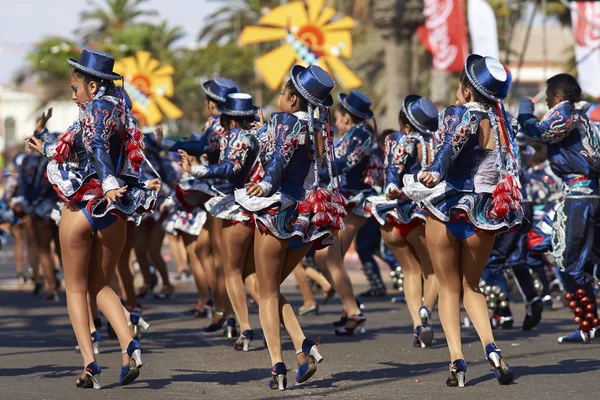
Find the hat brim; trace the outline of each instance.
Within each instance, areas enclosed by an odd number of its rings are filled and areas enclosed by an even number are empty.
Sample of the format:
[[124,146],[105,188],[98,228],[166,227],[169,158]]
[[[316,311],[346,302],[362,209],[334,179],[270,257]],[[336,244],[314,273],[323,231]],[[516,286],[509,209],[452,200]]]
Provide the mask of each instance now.
[[317,99],[309,93],[306,90],[303,86],[298,83],[297,77],[301,72],[307,69],[307,68],[300,65],[293,65],[291,72],[291,78],[292,82],[296,88],[305,99],[310,103],[318,107],[331,107],[333,104],[333,97],[329,93],[324,100]]
[[224,103],[222,104],[217,104],[217,108],[219,112],[223,115],[225,115],[235,117],[253,117],[258,112],[259,108],[255,106],[254,105],[252,110],[238,111],[240,110],[230,110],[226,108]]
[[361,119],[371,119],[375,116],[371,110],[370,109],[368,113],[363,113],[355,109],[344,100],[347,98],[347,94],[341,92],[338,96],[339,101],[343,108],[351,114]]
[[202,86],[203,89],[206,94],[207,95],[212,99],[217,102],[225,102],[225,98],[219,96],[212,92],[209,87],[211,82],[213,82],[214,81],[210,80],[203,83]]
[[485,57],[477,54],[471,54],[466,58],[465,63],[465,73],[468,79],[471,84],[480,94],[489,99],[493,101],[504,100],[505,96],[497,96],[485,89],[479,82],[472,69],[473,64],[478,61]]
[[403,109],[404,113],[411,124],[418,130],[422,133],[431,133],[437,131],[437,119],[435,122],[435,126],[432,122],[432,126],[427,126],[422,124],[414,117],[410,111],[410,105],[422,98],[422,96],[416,95],[409,95],[404,98],[403,104]]
[[77,70],[89,75],[99,78],[113,81],[122,79],[122,76],[118,74],[108,74],[91,69],[80,64],[74,59],[69,58],[67,61],[69,65],[70,65]]

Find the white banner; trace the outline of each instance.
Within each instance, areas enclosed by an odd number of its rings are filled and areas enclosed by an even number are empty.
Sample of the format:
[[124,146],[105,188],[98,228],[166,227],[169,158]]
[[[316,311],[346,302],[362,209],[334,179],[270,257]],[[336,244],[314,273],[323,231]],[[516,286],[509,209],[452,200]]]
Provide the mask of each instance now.
[[490,56],[499,59],[499,49],[496,19],[495,15],[491,7],[486,0],[468,0],[468,22],[472,45],[472,53],[478,54],[484,56]]
[[575,41],[575,55],[577,63],[578,80],[583,92],[594,97],[600,97],[600,80],[597,75],[600,70],[600,3],[596,2],[577,2],[571,4],[571,15]]

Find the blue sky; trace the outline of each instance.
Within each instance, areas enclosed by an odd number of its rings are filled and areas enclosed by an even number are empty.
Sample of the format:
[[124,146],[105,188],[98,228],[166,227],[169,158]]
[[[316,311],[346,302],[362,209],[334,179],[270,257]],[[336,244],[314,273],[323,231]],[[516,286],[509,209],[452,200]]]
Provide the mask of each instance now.
[[[16,72],[25,65],[25,57],[34,44],[47,36],[56,36],[73,37],[73,32],[79,24],[79,12],[90,7],[88,0],[12,0],[11,5],[2,7],[0,14],[0,83],[10,83]],[[189,45],[193,44],[197,35],[204,23],[204,17],[219,6],[219,1],[195,0],[150,0],[146,6],[159,12],[157,19],[167,19],[169,24],[182,26],[187,35],[179,44],[183,45]],[[101,5],[104,0],[96,0]]]

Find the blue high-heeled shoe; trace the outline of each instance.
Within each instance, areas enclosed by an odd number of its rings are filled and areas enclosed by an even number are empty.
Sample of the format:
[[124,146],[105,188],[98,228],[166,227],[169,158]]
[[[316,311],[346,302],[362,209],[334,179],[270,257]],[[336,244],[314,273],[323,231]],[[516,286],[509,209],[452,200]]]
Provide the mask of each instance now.
[[101,373],[101,369],[99,365],[94,361],[89,364],[85,369],[85,378],[83,379],[80,377],[76,382],[76,386],[79,388],[87,388],[100,389],[101,387],[99,383],[99,376]]
[[486,358],[494,370],[494,374],[500,384],[510,384],[514,379],[512,371],[508,364],[506,363],[501,354],[500,349],[493,343],[486,345],[485,351],[486,353]]
[[[96,355],[100,354],[99,353],[99,342],[101,341],[101,337],[98,331],[95,331],[91,333],[91,337],[93,349],[93,353]],[[75,353],[81,353],[80,348],[78,344],[75,348]]]
[[465,387],[467,366],[466,362],[462,359],[458,359],[450,364],[449,369],[451,374],[448,378],[446,382],[447,386],[452,387]]
[[282,391],[286,389],[287,385],[287,376],[286,378],[287,370],[286,366],[283,362],[279,362],[273,366],[271,373],[272,374],[272,378],[269,383],[269,388],[275,390],[277,389]]
[[242,351],[246,352],[249,351],[249,346],[254,337],[254,333],[253,330],[247,330],[243,331],[241,336],[238,340],[234,345],[234,350],[238,351]]
[[305,339],[302,344],[302,349],[298,350],[295,355],[298,355],[303,353],[307,356],[307,360],[303,363],[299,365],[298,370],[296,377],[297,383],[302,383],[306,381],[312,377],[317,370],[317,364],[323,361],[323,357],[318,350],[317,343],[309,339]]
[[223,333],[223,336],[229,339],[232,339],[237,337],[238,333],[236,326],[236,319],[231,317],[226,320]]
[[427,306],[422,306],[419,311],[419,315],[421,319],[422,327],[419,337],[421,343],[421,347],[428,347],[432,345],[433,340],[433,336],[434,336],[432,327],[430,322],[431,318],[431,312]]
[[141,340],[142,334],[150,328],[150,324],[147,323],[140,314],[134,312],[130,312],[130,321],[128,324],[128,326],[134,325],[134,339],[137,341]]
[[141,369],[143,365],[141,357],[142,346],[135,340],[132,340],[129,344],[127,349],[122,351],[123,354],[128,354],[130,358],[130,363],[122,367],[120,372],[119,381],[120,385],[126,385],[134,381],[139,375]]
[[224,325],[226,321],[224,317],[224,313],[222,312],[216,312],[214,313],[218,315],[221,317],[217,323],[212,323],[209,325],[203,328],[203,332],[210,333],[215,332],[223,328],[223,324]]

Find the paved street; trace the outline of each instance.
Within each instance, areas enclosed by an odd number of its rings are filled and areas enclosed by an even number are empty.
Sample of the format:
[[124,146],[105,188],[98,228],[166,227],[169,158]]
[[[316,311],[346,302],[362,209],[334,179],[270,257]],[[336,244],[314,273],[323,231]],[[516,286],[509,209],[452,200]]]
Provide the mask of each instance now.
[[[387,299],[366,302],[368,322],[366,334],[348,338],[334,337],[331,325],[341,311],[338,299],[322,309],[321,315],[299,318],[308,337],[322,339],[320,348],[325,358],[314,378],[302,385],[295,386],[295,355],[290,341],[284,337],[285,360],[290,370],[288,377],[291,385],[285,393],[270,391],[267,386],[270,365],[267,352],[260,340],[255,340],[249,353],[234,352],[230,341],[217,334],[205,334],[200,329],[207,321],[192,318],[188,310],[194,301],[192,281],[178,283],[177,299],[165,301],[146,300],[144,316],[153,325],[142,341],[144,348],[144,367],[140,377],[133,385],[121,387],[116,384],[120,365],[120,352],[116,341],[109,339],[104,328],[98,361],[104,370],[100,379],[104,389],[97,391],[76,389],[74,383],[82,368],[80,356],[74,352],[75,340],[68,320],[63,293],[60,303],[48,303],[30,293],[29,286],[20,287],[14,283],[14,269],[9,248],[0,253],[0,399],[125,399],[185,399],[200,398],[259,399],[277,397],[327,397],[335,399],[409,399],[460,398],[561,399],[575,396],[579,399],[597,398],[597,384],[600,373],[600,345],[558,345],[557,336],[573,329],[570,311],[563,309],[544,313],[544,319],[537,329],[527,334],[518,330],[497,332],[497,341],[518,379],[510,386],[500,387],[491,373],[473,328],[464,329],[465,355],[468,361],[467,389],[447,388],[444,383],[447,375],[448,353],[436,318],[436,345],[430,349],[412,349],[412,332],[405,304],[393,304]],[[283,290],[295,305],[301,305],[294,282],[287,281]],[[367,288],[361,274],[356,271],[351,274],[359,290]],[[519,326],[524,313],[523,306],[517,303],[513,308]],[[256,330],[259,326],[257,312],[252,308],[252,319]]]

